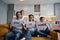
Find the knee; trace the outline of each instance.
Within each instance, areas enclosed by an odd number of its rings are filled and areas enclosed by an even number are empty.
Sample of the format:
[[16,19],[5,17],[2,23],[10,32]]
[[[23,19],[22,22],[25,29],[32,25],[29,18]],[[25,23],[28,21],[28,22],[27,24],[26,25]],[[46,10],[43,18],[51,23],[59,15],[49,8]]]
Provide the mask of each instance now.
[[26,34],[25,37],[27,38],[31,38],[31,34]]
[[18,39],[20,37],[20,33],[17,33],[16,36]]
[[5,38],[9,38],[9,35],[7,34],[6,33]]

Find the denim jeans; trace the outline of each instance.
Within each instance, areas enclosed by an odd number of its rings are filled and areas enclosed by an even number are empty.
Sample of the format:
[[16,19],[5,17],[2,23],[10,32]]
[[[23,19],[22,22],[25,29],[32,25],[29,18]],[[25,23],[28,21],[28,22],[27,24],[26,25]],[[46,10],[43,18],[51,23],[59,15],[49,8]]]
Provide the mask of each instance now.
[[26,40],[31,40],[31,36],[34,35],[35,31],[33,30],[27,30],[26,35],[25,33]]
[[31,34],[29,30],[27,30],[25,34],[26,40],[31,40]]
[[31,36],[34,35],[35,31],[36,30],[30,30]]
[[15,30],[15,32],[13,31],[11,32],[10,32],[7,34],[6,35],[4,39],[5,40],[10,40],[11,37],[13,37],[13,40],[18,40],[21,34],[20,32],[16,32]]
[[47,37],[47,35],[49,35],[50,30],[48,28],[45,30],[38,30],[36,31],[38,35],[42,36]]

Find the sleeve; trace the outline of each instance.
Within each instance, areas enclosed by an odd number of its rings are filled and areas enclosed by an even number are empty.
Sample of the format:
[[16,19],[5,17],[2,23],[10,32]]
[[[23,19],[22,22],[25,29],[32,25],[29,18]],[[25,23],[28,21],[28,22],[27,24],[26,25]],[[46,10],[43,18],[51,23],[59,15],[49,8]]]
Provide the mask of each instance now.
[[38,29],[37,24],[39,22],[35,21],[35,23],[36,31]]
[[23,22],[22,24],[25,24],[26,22],[24,19],[24,17],[22,18]]
[[13,25],[13,20],[12,18],[11,25],[12,27]]
[[12,29],[13,25],[13,18],[10,25],[10,29]]
[[50,31],[50,24],[48,23],[46,23],[47,26]]

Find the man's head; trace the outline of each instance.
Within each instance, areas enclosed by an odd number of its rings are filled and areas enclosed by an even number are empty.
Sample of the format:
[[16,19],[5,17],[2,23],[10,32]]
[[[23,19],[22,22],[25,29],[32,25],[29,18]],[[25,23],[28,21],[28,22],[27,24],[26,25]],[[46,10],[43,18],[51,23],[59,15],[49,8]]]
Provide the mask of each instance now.
[[24,14],[24,10],[21,10],[20,13]]

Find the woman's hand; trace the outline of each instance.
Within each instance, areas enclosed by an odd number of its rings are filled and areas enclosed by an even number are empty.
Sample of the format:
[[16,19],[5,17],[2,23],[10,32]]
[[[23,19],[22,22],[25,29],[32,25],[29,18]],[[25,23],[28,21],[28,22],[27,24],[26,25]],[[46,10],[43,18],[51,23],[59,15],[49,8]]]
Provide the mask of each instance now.
[[24,30],[27,30],[26,24],[24,24],[23,27]]
[[27,27],[24,27],[24,30],[27,30]]

